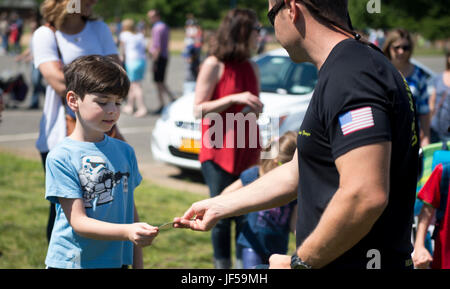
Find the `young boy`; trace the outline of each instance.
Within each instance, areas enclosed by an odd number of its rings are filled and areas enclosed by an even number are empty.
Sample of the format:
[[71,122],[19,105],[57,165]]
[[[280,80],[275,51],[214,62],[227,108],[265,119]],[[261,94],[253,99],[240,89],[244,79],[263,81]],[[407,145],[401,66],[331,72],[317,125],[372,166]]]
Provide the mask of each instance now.
[[143,268],[142,247],[150,245],[158,233],[158,228],[144,223],[138,223],[138,215],[135,207],[133,195],[134,190],[140,183],[142,178],[139,172],[133,148],[126,143],[109,137],[105,134],[118,121],[121,103],[128,93],[130,83],[125,71],[109,57],[93,55],[78,58],[64,69],[67,90],[66,99],[68,106],[76,113],[76,123],[74,131],[49,153],[46,164],[46,198],[56,204],[56,217],[45,263],[50,268],[124,268],[131,264],[135,268]]

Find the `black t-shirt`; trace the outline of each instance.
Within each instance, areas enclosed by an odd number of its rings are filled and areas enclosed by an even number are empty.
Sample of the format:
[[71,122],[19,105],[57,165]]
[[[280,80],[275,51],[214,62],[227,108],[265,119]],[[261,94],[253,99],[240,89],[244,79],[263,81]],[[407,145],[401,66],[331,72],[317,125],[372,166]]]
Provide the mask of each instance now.
[[380,254],[381,268],[401,268],[410,265],[410,255],[412,251],[411,233],[418,167],[418,158],[419,142],[413,100],[408,87],[403,78],[383,54],[367,45],[353,39],[346,39],[338,44],[331,52],[319,73],[319,78],[315,91],[299,132],[298,141],[299,182],[297,227],[296,234],[298,247],[316,227],[322,214],[339,187],[339,175],[335,163],[336,159],[355,148],[371,144],[388,141],[392,142],[389,201],[388,206],[367,235],[352,248],[326,267],[331,268],[366,268],[373,255],[369,250],[376,249]]

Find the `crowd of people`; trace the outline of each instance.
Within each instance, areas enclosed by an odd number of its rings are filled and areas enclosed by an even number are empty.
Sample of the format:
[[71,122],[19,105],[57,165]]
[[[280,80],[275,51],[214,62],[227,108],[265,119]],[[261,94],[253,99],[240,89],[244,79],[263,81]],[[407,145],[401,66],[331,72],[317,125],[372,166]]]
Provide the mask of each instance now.
[[21,39],[23,34],[24,28],[24,22],[17,12],[13,12],[9,14],[3,11],[0,15],[0,34],[2,42],[0,49],[0,55],[13,54],[20,54],[21,50]]
[[[423,245],[424,234],[434,212],[448,195],[448,175],[446,187],[440,184],[449,170],[442,164],[418,196],[425,202],[416,243],[410,243],[419,168],[419,149],[435,142],[446,142],[450,137],[450,56],[446,53],[446,70],[430,83],[425,71],[410,61],[415,43],[406,29],[391,30],[381,42],[371,43],[352,28],[345,0],[317,0],[291,1],[269,0],[269,20],[274,27],[276,37],[294,62],[311,62],[320,70],[319,79],[308,110],[298,130],[306,133],[289,132],[272,141],[269,148],[278,147],[277,157],[261,161],[261,153],[265,148],[251,146],[252,138],[260,138],[246,130],[244,148],[237,145],[237,128],[226,130],[211,143],[212,114],[224,118],[229,114],[255,115],[246,125],[251,126],[262,112],[258,67],[251,59],[252,55],[262,50],[260,22],[252,9],[232,9],[226,14],[210,44],[208,56],[201,62],[203,31],[192,14],[187,18],[184,56],[186,67],[184,93],[195,93],[193,110],[202,127],[201,170],[211,198],[193,204],[183,216],[174,218],[174,227],[211,232],[215,268],[232,269],[231,244],[231,221],[236,223],[236,268],[253,268],[263,264],[271,268],[307,269],[312,268],[375,268],[390,269],[435,268],[450,268],[449,241],[450,210],[446,210],[440,224],[435,259]],[[19,55],[18,60],[32,58],[34,72],[46,80],[45,99],[37,143],[46,177],[46,199],[50,201],[47,235],[49,246],[45,264],[49,268],[143,268],[142,247],[151,245],[159,233],[159,228],[140,221],[132,193],[142,180],[134,151],[121,134],[116,124],[121,112],[140,117],[149,114],[142,85],[146,71],[150,65],[159,103],[156,114],[162,113],[166,95],[171,102],[176,98],[164,81],[170,56],[169,45],[170,29],[156,9],[146,13],[151,27],[151,42],[146,38],[140,26],[131,19],[121,20],[114,34],[104,22],[93,17],[95,1],[81,0],[81,13],[69,15],[64,1],[45,0],[40,8],[45,24],[35,27],[30,48]],[[297,250],[290,257],[287,246],[290,231],[295,233]],[[40,107],[36,95],[43,91],[38,80],[30,108]],[[368,260],[368,254],[375,251],[382,259]],[[13,27],[23,26],[15,16]],[[0,93],[0,119],[3,106]]]

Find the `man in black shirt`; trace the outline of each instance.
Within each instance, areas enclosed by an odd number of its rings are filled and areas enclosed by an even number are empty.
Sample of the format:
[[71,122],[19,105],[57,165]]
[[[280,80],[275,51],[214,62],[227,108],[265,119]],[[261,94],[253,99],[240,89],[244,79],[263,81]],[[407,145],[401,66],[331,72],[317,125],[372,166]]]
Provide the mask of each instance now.
[[299,132],[297,155],[292,161],[272,171],[254,183],[234,193],[195,203],[182,218],[175,218],[176,227],[188,227],[195,230],[208,230],[221,218],[281,205],[297,197],[298,201],[297,236],[297,250],[295,256],[273,255],[270,260],[270,268],[411,268],[411,230],[418,166],[418,155],[419,143],[412,96],[403,78],[382,53],[362,40],[352,30],[348,15],[347,0],[269,0],[269,19],[274,25],[277,38],[295,62],[313,62],[319,70],[319,78],[315,91]]

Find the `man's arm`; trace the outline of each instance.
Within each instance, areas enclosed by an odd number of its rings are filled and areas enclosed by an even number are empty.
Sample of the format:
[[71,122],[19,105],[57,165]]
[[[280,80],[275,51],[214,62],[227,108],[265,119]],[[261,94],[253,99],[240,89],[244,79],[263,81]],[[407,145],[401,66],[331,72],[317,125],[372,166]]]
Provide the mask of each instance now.
[[[297,255],[305,262],[314,268],[320,268],[330,263],[352,247],[368,233],[387,205],[388,200],[391,145],[390,141],[354,149],[338,158],[335,162],[340,176],[340,183],[338,189],[325,210],[316,228],[297,250]],[[282,255],[273,255],[270,260],[271,268],[290,268],[290,256]]]
[[231,193],[204,200],[193,204],[181,218],[174,218],[174,227],[179,228],[190,228],[193,230],[205,231],[209,230],[221,219],[233,216],[237,216],[245,214],[249,212],[262,210],[280,206],[288,203],[297,197],[296,196],[299,175],[298,173],[297,152],[291,161],[271,171],[252,183],[238,190]]
[[331,262],[358,243],[371,229],[386,207],[388,202],[391,149],[391,142],[385,142],[357,148],[339,157],[335,162],[340,176],[339,188],[329,203],[316,228],[297,250],[298,256],[305,262],[315,268],[320,268]]

